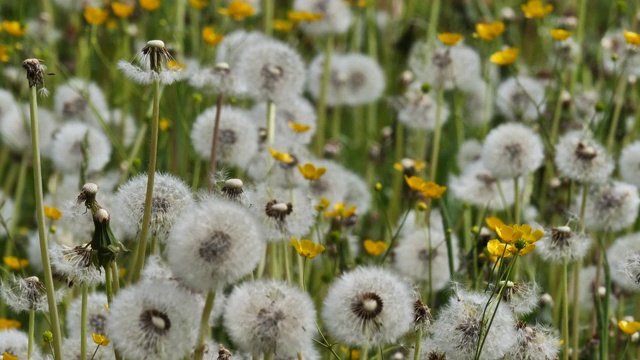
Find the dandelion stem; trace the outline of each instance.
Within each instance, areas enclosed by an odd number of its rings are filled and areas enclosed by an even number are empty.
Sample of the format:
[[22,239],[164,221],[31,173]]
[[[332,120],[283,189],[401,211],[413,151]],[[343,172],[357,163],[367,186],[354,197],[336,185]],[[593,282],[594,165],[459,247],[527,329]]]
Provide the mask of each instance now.
[[80,345],[80,350],[81,360],[86,360],[87,358],[87,311],[88,289],[88,285],[85,283],[82,284],[81,314]]
[[563,343],[563,354],[562,356],[563,360],[568,360],[569,356],[569,321],[568,298],[567,294],[568,290],[568,261],[566,257],[562,261],[562,291],[561,295],[562,309],[562,326],[561,324]]
[[[440,142],[442,131],[442,109],[444,98],[444,92],[442,88],[443,87],[439,87],[437,94],[436,121],[436,125],[434,130],[434,134],[432,148],[430,170],[430,175],[429,180],[437,182],[436,177],[437,173],[438,161],[440,146]],[[433,1],[436,2],[440,2],[437,0]]]
[[109,305],[112,303],[113,299],[113,295],[112,276],[113,276],[111,267],[110,266],[106,266],[105,268],[104,266],[105,274],[105,284],[107,299],[107,301]]
[[581,264],[581,260],[578,260],[573,267],[572,311],[572,329],[571,333],[572,337],[572,358],[575,360],[579,360],[579,291],[579,285]]
[[624,98],[627,82],[627,80],[623,73],[620,77],[616,90],[614,98],[615,105],[611,122],[609,125],[609,132],[608,134],[606,148],[609,153],[611,153],[613,148],[615,137],[617,130],[621,112],[624,102]]
[[51,331],[53,335],[53,344],[55,359],[59,360],[63,359],[61,341],[62,340],[57,307],[55,297],[55,292],[52,273],[48,251],[48,244],[45,229],[45,217],[43,203],[43,195],[42,174],[40,157],[38,116],[37,109],[37,90],[36,86],[30,86],[30,109],[32,150],[33,156],[34,186],[39,242],[44,276],[44,280],[47,296],[51,325]]
[[421,341],[423,333],[422,327],[419,327],[417,331],[416,332],[416,336],[414,344],[414,355],[413,360],[420,360],[421,358]]
[[[28,157],[23,155],[18,174],[17,186],[15,194],[14,209],[11,221],[7,230],[12,239],[16,234],[22,208],[24,192],[26,185],[26,181],[28,166]],[[7,241],[4,256],[11,256],[13,253],[13,248],[16,244],[12,241]]]
[[320,90],[316,111],[317,113],[317,124],[314,153],[318,156],[322,155],[325,139],[326,119],[326,102],[327,90],[331,73],[331,57],[334,44],[334,39],[332,35],[329,35],[326,40],[323,63],[323,70],[321,79]]
[[[35,327],[35,310],[33,307],[29,312],[29,320],[28,341],[28,350],[27,359],[31,359],[33,352],[34,337]],[[84,360],[86,359],[81,359]]]
[[207,296],[203,310],[202,316],[200,322],[200,326],[197,341],[195,347],[194,355],[193,360],[202,360],[204,355],[205,345],[205,339],[209,330],[209,319],[213,306],[216,295],[214,291],[210,291]]
[[287,281],[288,284],[292,284],[292,280],[289,261],[290,263],[290,247],[289,243],[285,240],[282,244],[283,248],[283,250],[282,254],[284,258],[284,264],[283,264],[285,272],[285,277]]
[[264,17],[265,34],[268,36],[272,36],[273,30],[274,7],[274,0],[266,0],[265,2]]
[[159,118],[160,88],[160,79],[154,80],[154,91],[153,106],[151,144],[149,164],[147,186],[144,206],[144,210],[141,229],[141,235],[138,244],[137,257],[132,268],[132,282],[138,282],[143,265],[144,266],[151,213],[155,172],[157,157]]
[[209,193],[213,192],[215,185],[215,176],[217,156],[218,139],[220,118],[222,108],[223,100],[223,94],[219,93],[217,98],[216,109],[214,124],[214,128],[212,136],[212,142],[210,154],[209,169]]

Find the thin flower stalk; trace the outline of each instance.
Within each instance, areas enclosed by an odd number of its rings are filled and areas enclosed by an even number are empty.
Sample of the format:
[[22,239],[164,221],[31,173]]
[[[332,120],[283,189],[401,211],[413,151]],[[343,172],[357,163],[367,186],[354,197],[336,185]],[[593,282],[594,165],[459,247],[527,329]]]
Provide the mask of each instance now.
[[213,306],[215,298],[215,291],[210,291],[207,296],[203,310],[202,316],[200,321],[198,337],[197,336],[193,360],[203,360],[204,352],[206,348],[205,340],[209,331],[209,319]]
[[29,312],[29,319],[28,340],[28,357],[30,360],[33,354],[34,337],[35,327],[35,308],[32,308]]
[[80,344],[81,350],[80,354],[81,356],[81,360],[87,360],[87,310],[88,292],[89,290],[87,282],[83,282],[82,284],[81,315],[81,319],[80,326],[81,324],[80,337]]
[[34,176],[34,189],[36,204],[36,214],[38,226],[38,232],[40,249],[44,276],[44,280],[48,303],[51,325],[51,331],[53,335],[53,345],[55,358],[59,360],[63,359],[61,342],[62,338],[60,329],[60,325],[56,303],[52,271],[48,251],[48,246],[45,223],[45,218],[43,200],[42,169],[41,169],[39,132],[37,104],[37,85],[44,86],[44,68],[40,61],[36,59],[28,59],[23,62],[23,66],[27,71],[27,75],[30,87],[30,108],[31,136]]
[[563,343],[562,346],[563,350],[563,360],[568,360],[569,356],[569,320],[568,297],[567,295],[568,291],[568,259],[565,257],[562,262],[562,276],[561,291],[562,313],[562,322],[561,327]]
[[272,147],[274,143],[275,133],[275,128],[276,106],[273,100],[267,100],[267,124],[266,130],[267,134],[267,143],[269,147]]
[[[434,130],[433,142],[432,143],[430,171],[430,180],[435,182],[436,180],[438,162],[440,146],[442,131],[442,108],[444,100],[444,90],[441,86],[437,91],[436,114],[436,126]],[[434,2],[439,2],[439,0],[435,0]]]
[[265,3],[264,16],[265,30],[265,34],[268,36],[272,36],[273,32],[273,24],[275,5],[275,1],[273,0],[266,0]]
[[214,128],[212,136],[211,154],[209,164],[209,192],[213,192],[215,185],[215,177],[217,157],[218,138],[219,130],[220,117],[222,109],[223,99],[223,94],[219,93],[217,98],[216,109],[214,124]]
[[317,114],[316,136],[314,144],[315,144],[314,152],[318,156],[322,155],[325,141],[326,121],[326,104],[327,92],[331,71],[331,60],[334,43],[334,39],[333,35],[328,35],[326,39],[323,63],[323,70],[321,79],[320,92],[316,110]]
[[[144,265],[146,255],[147,239],[149,230],[149,226],[151,218],[151,208],[153,196],[153,188],[156,168],[158,143],[159,121],[160,87],[160,79],[156,78],[154,81],[154,91],[153,106],[151,144],[149,164],[147,186],[141,230],[141,235],[138,243],[137,252],[137,257],[132,268],[132,281],[136,282],[140,279],[140,274]],[[152,64],[155,62],[152,58]]]

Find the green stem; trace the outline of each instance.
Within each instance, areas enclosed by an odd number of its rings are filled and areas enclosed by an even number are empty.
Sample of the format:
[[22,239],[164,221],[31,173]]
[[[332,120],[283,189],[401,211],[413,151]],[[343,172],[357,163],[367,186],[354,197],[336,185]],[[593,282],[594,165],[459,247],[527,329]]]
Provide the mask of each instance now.
[[[430,172],[430,176],[429,180],[436,182],[437,169],[440,146],[440,142],[442,131],[442,122],[441,115],[444,98],[444,92],[441,86],[437,91],[436,124],[434,131],[434,134],[432,148]],[[439,0],[434,0],[434,2],[439,2]]]
[[272,36],[273,30],[274,7],[274,0],[265,0],[264,15],[265,34],[268,36]]
[[572,323],[571,325],[572,329],[571,333],[572,337],[572,358],[575,360],[579,360],[579,286],[581,263],[581,261],[577,261],[573,266],[573,278],[572,301]]
[[300,287],[304,292],[305,288],[304,275],[304,271],[306,263],[306,258],[301,257],[303,256],[298,256],[297,259],[298,270],[299,280],[299,285]]
[[141,235],[138,244],[137,256],[132,271],[132,282],[138,282],[145,260],[148,234],[151,215],[151,208],[153,197],[153,191],[157,157],[158,138],[159,116],[160,92],[160,83],[158,79],[154,83],[154,92],[153,105],[152,126],[151,143],[149,165],[147,185],[141,231]]
[[432,47],[435,42],[435,39],[440,11],[441,1],[439,0],[433,0],[431,4],[430,16],[428,25],[427,34],[427,41]]
[[218,142],[219,126],[222,107],[223,101],[223,94],[219,93],[217,98],[216,109],[214,124],[214,128],[212,136],[212,143],[210,152],[209,171],[209,193],[213,192],[215,188],[215,177],[216,167]]
[[604,295],[602,312],[603,312],[600,337],[600,360],[608,360],[609,327],[609,309],[611,286],[611,278],[609,264],[606,252],[605,242],[604,240],[605,236],[599,236],[600,244],[600,249],[604,273],[605,295]]
[[445,239],[447,250],[448,262],[448,266],[451,280],[452,278],[452,281],[455,273],[454,262],[453,245],[451,235],[451,230],[450,226],[451,220],[447,209],[444,201],[441,197],[439,200],[440,209],[442,216],[442,221],[444,232]]
[[615,137],[617,130],[621,112],[624,101],[624,96],[627,84],[627,80],[624,74],[621,74],[614,98],[615,104],[613,115],[611,122],[609,125],[609,130],[606,147],[608,152],[611,153],[614,143]]
[[[14,209],[8,231],[11,239],[15,240],[20,216],[22,212],[23,198],[27,182],[28,158],[27,156],[23,156],[21,162],[18,175],[17,186],[14,199]],[[15,245],[14,241],[7,241],[4,256],[11,256],[13,253],[13,248]]]
[[33,352],[34,337],[35,329],[35,309],[31,309],[29,313],[29,319],[28,340],[28,354],[26,358],[31,359]]
[[110,266],[107,266],[104,268],[105,272],[105,287],[107,298],[108,304],[110,305],[113,301],[113,275],[112,270]]
[[210,291],[207,296],[204,307],[202,315],[200,322],[200,326],[193,359],[196,360],[202,360],[204,355],[204,351],[206,347],[205,340],[206,336],[209,331],[209,319],[213,306],[215,298],[215,291]]
[[317,156],[322,156],[325,141],[326,117],[326,102],[327,92],[331,71],[331,58],[334,45],[334,37],[330,34],[326,39],[323,63],[323,70],[321,79],[320,92],[317,104],[316,113],[317,111],[317,125],[314,151]]
[[413,360],[419,360],[421,359],[420,355],[421,351],[421,341],[423,333],[422,327],[419,327],[417,331],[416,332],[416,336],[414,344],[414,355]]
[[80,346],[81,356],[81,360],[86,360],[87,358],[87,308],[88,292],[88,288],[87,284],[83,283],[82,285],[81,314]]
[[518,177],[515,177],[513,181],[514,181],[514,213],[513,217],[514,221],[515,224],[519,224],[520,220],[520,211],[521,213],[520,207],[521,203],[520,192],[520,188],[519,184]]
[[284,267],[285,277],[287,281],[288,284],[292,284],[292,278],[291,274],[289,260],[290,262],[290,248],[291,248],[289,244],[286,240],[282,242],[283,250],[282,254],[284,258]]
[[568,290],[568,262],[566,257],[564,257],[562,265],[562,291],[561,295],[562,309],[562,326],[563,352],[562,356],[563,360],[569,360],[569,321],[568,298],[567,294]]
[[39,131],[37,107],[37,90],[35,86],[30,87],[30,107],[31,129],[31,135],[33,158],[34,182],[34,189],[36,204],[36,214],[38,226],[38,232],[40,249],[44,274],[44,280],[47,296],[51,325],[51,331],[53,335],[53,343],[55,359],[59,360],[63,359],[61,342],[62,338],[61,333],[58,312],[55,297],[55,292],[52,273],[48,251],[48,243],[45,230],[45,217],[43,203],[43,191],[39,141]]

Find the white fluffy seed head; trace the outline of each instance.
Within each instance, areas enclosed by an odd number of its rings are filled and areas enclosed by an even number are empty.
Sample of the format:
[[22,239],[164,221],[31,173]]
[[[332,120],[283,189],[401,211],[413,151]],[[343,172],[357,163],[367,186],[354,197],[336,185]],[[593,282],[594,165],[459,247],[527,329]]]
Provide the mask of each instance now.
[[176,359],[181,358],[188,354],[195,342],[199,307],[191,294],[171,283],[163,282],[150,283],[144,282],[126,288],[118,293],[110,307],[107,326],[107,332],[115,347],[124,357],[142,359]]
[[633,233],[619,238],[607,249],[607,256],[611,270],[611,280],[618,286],[624,290],[637,293],[640,289],[640,270],[640,264],[638,260],[640,257],[640,233]]
[[561,263],[565,259],[571,262],[576,261],[584,257],[590,248],[592,243],[591,238],[584,233],[571,231],[570,227],[566,226],[560,226],[545,231],[545,235],[536,243],[537,253],[545,260],[554,263]]
[[[514,185],[513,181],[501,181],[492,174],[481,161],[477,161],[468,165],[459,176],[452,176],[450,181],[449,186],[454,197],[462,201],[482,208],[487,207],[494,210],[502,210],[512,205],[515,199],[514,192]],[[502,190],[502,195],[499,191]],[[501,189],[497,186],[500,185]]]
[[[27,334],[17,329],[6,329],[1,331],[0,332],[0,354],[7,353],[14,356],[19,359],[28,359],[28,349],[29,339]],[[40,354],[36,346],[36,350],[32,357],[32,358],[36,359],[40,358]]]
[[561,343],[556,330],[550,327],[538,324],[534,325],[529,325],[519,321],[516,325],[516,331],[515,336],[517,340],[517,345],[509,351],[510,358],[519,359],[552,359],[556,358],[559,352]]
[[[87,335],[90,337],[92,333],[107,335],[107,320],[109,313],[107,306],[108,303],[106,294],[101,292],[93,292],[88,294],[87,301],[87,325],[86,329]],[[81,329],[82,297],[77,297],[70,302],[66,317],[67,335],[72,338],[79,338],[81,333]]]
[[610,155],[608,155],[602,146],[581,131],[573,131],[564,135],[555,146],[555,163],[560,175],[570,179],[585,183],[602,183],[606,181],[611,174],[614,168],[614,162]]
[[[302,97],[294,97],[279,102],[276,108],[275,122],[276,128],[274,141],[284,149],[299,147],[310,143],[316,130],[316,115],[315,110],[309,101]],[[258,103],[251,110],[251,120],[260,128],[264,128],[267,111],[266,103]],[[301,132],[297,132],[292,129],[291,123],[299,124],[310,127],[307,131]]]
[[508,119],[512,121],[532,121],[538,119],[544,111],[546,106],[545,99],[545,90],[543,85],[539,81],[529,77],[522,76],[512,77],[501,83],[497,90],[496,101],[497,107],[500,113]]
[[309,35],[314,36],[337,34],[343,34],[348,30],[352,22],[352,15],[348,5],[344,1],[338,0],[295,0],[293,5],[294,11],[304,11],[322,14],[322,18],[316,21],[301,24],[302,31]]
[[414,298],[410,288],[403,279],[385,269],[373,267],[360,267],[342,275],[332,283],[324,300],[322,316],[329,332],[338,340],[348,345],[359,345],[368,340],[372,346],[380,346],[394,341],[410,329],[413,321],[413,310]]
[[598,186],[591,186],[587,198],[587,202],[585,212],[585,222],[587,229],[594,230],[618,231],[628,227],[636,220],[638,213],[638,208],[640,201],[638,194],[638,190],[635,186],[621,182],[614,181]]
[[[412,129],[422,129],[432,131],[436,128],[438,113],[438,104],[432,94],[423,92],[422,87],[423,83],[419,81],[415,81],[410,85],[405,93],[399,100],[397,105],[398,115],[398,120]],[[442,103],[439,110],[440,122],[441,125],[445,124],[448,120],[450,112],[447,103]]]
[[619,169],[622,180],[638,187],[640,187],[640,141],[636,141],[623,148],[622,152],[619,159]]
[[539,168],[544,158],[544,150],[541,137],[528,127],[518,123],[505,123],[491,130],[487,136],[484,143],[481,158],[484,166],[492,172],[498,178],[513,178],[529,174]]
[[262,236],[259,225],[249,210],[242,206],[231,202],[208,197],[202,202],[183,210],[172,229],[167,242],[168,263],[174,274],[183,282],[190,287],[206,293],[238,280],[250,273],[258,264],[264,254],[266,243]]
[[417,81],[429,83],[435,89],[441,88],[445,90],[449,90],[456,88],[465,91],[470,91],[477,82],[482,82],[481,77],[481,64],[479,55],[475,50],[462,44],[454,46],[441,46],[434,50],[432,46],[427,42],[417,42],[412,48],[410,53],[408,62],[410,68],[416,76]]
[[[12,150],[21,153],[31,153],[31,143],[29,109],[29,104],[26,103],[21,105],[11,106],[5,109],[1,109],[0,117],[0,137],[3,143]],[[52,144],[54,136],[58,130],[58,125],[52,112],[39,106],[38,110],[40,149],[42,156],[49,158],[54,155],[52,152]]]
[[227,306],[224,315],[224,324],[233,343],[243,351],[252,352],[271,352],[282,358],[287,358],[305,350],[315,333],[316,313],[312,300],[308,294],[281,282],[271,281],[253,281],[237,285],[227,299]]
[[92,173],[98,172],[102,170],[110,160],[112,146],[107,136],[100,129],[92,127],[80,122],[69,122],[64,124],[56,134],[52,146],[52,159],[55,166],[60,170],[68,174],[76,174],[80,172],[83,159],[83,149],[86,143],[86,150],[87,172]]

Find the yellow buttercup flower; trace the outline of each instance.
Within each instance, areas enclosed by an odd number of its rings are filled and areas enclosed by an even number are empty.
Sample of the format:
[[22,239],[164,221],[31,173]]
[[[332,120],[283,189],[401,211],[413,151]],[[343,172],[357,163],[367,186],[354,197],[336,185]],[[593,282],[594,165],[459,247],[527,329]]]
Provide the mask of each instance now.
[[505,24],[500,21],[490,23],[480,23],[476,24],[476,32],[481,39],[489,41],[494,39],[502,34],[505,30]]
[[502,220],[497,217],[488,217],[490,218],[486,218],[485,221],[486,222],[490,229],[495,231],[497,227],[506,225],[502,222]]
[[302,166],[298,164],[298,169],[305,179],[310,180],[317,180],[326,172],[326,168],[324,167],[316,168],[313,164],[309,163],[307,163]]
[[364,241],[363,246],[366,252],[371,255],[374,256],[378,256],[384,252],[387,248],[387,244],[383,241],[375,241],[368,239]]
[[439,33],[438,36],[439,39],[443,44],[451,46],[455,45],[463,39],[463,38],[462,34],[458,33]]
[[205,43],[212,46],[216,46],[217,45],[223,40],[224,36],[215,32],[213,28],[214,27],[209,26],[202,28],[202,36]]
[[640,330],[640,322],[634,321],[629,321],[621,320],[618,322],[618,326],[621,331],[628,335],[632,335]]
[[334,210],[328,211],[323,214],[327,217],[342,218],[347,218],[354,215],[357,209],[354,205],[348,208],[346,207],[345,203],[337,203],[335,204],[334,205]]
[[550,35],[551,33],[552,38],[558,41],[563,41],[567,39],[571,36],[571,33],[563,29],[555,28],[550,30]]
[[161,118],[159,121],[158,125],[160,130],[164,132],[166,132],[171,126],[171,121],[165,118]]
[[272,157],[276,160],[284,163],[289,164],[293,163],[295,161],[293,157],[289,154],[284,152],[280,152],[270,147],[269,151]]
[[6,20],[2,22],[2,29],[8,33],[13,36],[20,37],[24,35],[26,31],[26,27],[22,26],[19,21],[10,21]]
[[521,5],[521,8],[524,13],[526,18],[540,18],[551,12],[553,9],[553,5],[549,4],[543,5],[542,1],[536,0],[530,0],[525,4]]
[[19,360],[18,357],[8,353],[9,352],[4,352],[2,356],[2,359],[5,360]]
[[326,199],[328,198],[321,197],[318,203],[314,206],[316,210],[316,211],[321,212],[325,210],[329,207],[330,203],[330,200]]
[[8,62],[10,58],[9,56],[8,49],[6,45],[0,45],[0,62]]
[[278,31],[284,32],[288,32],[292,30],[293,28],[293,22],[286,20],[279,19],[275,19],[273,23],[273,28]]
[[308,259],[311,259],[320,254],[326,249],[323,245],[317,244],[310,240],[305,239],[301,240],[295,238],[291,238],[290,244],[295,248],[299,255]]
[[293,22],[314,22],[322,19],[324,15],[321,13],[315,13],[304,11],[288,11],[287,16],[288,19]]
[[152,11],[157,9],[161,6],[160,0],[139,0],[139,3],[142,8],[148,11]]
[[46,217],[53,220],[58,220],[62,218],[63,216],[62,212],[58,209],[54,207],[44,206],[44,212]]
[[[500,239],[492,239],[487,245],[487,249],[491,255],[509,257],[517,254],[520,256],[528,253],[535,249],[535,243],[544,235],[543,231],[539,229],[534,231],[531,226],[526,224],[518,225],[509,225],[499,224],[500,220],[496,218],[490,218]],[[486,222],[489,223],[489,218]]]
[[94,343],[100,346],[107,346],[110,342],[110,340],[105,337],[106,336],[100,334],[92,333],[92,336]]
[[118,17],[122,18],[126,18],[130,17],[133,13],[135,9],[136,8],[132,5],[119,2],[112,2],[111,5],[112,10],[114,14]]
[[520,49],[514,48],[507,48],[505,50],[493,53],[490,58],[491,62],[498,65],[506,65],[513,64],[517,58]]
[[293,131],[299,133],[303,133],[309,131],[311,128],[311,126],[300,123],[288,121],[287,124]]
[[202,9],[207,7],[209,2],[209,0],[189,0],[190,5],[196,9]]
[[233,20],[240,21],[247,17],[255,15],[255,10],[250,3],[239,0],[232,0],[229,4],[227,8],[222,8],[218,10],[218,13],[225,16],[231,17]]
[[409,177],[405,175],[404,177],[407,184],[410,188],[411,189],[417,191],[421,191],[423,183],[422,179],[416,176],[413,176]]
[[424,182],[421,178],[414,176],[408,177],[406,174],[404,177],[406,182],[411,189],[420,192],[424,196],[428,198],[435,199],[439,199],[446,190],[447,189],[445,186],[441,186],[432,181]]
[[623,34],[626,42],[629,44],[637,46],[640,45],[640,34],[634,32],[628,31],[623,31]]
[[84,12],[84,17],[87,22],[92,25],[102,25],[107,19],[109,14],[107,10],[102,9],[89,6],[86,6]]
[[19,321],[10,319],[0,318],[0,330],[11,329],[16,328],[16,329],[20,328],[21,324]]
[[6,266],[14,270],[20,270],[28,266],[29,262],[27,259],[20,259],[16,257],[12,256],[4,256],[3,260]]

